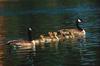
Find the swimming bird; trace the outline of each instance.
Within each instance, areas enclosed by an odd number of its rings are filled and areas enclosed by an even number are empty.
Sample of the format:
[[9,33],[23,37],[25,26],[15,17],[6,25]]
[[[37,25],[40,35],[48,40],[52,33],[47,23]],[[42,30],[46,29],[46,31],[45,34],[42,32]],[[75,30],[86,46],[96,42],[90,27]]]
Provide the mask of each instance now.
[[62,29],[57,31],[60,32],[67,38],[72,38],[81,37],[85,37],[86,32],[85,31],[85,30],[80,27],[79,24],[80,23],[83,21],[81,19],[77,19],[76,22],[76,27],[78,28],[70,29]]
[[74,37],[73,33],[67,31],[67,33],[65,30],[65,32],[61,30],[60,31],[60,32],[64,39],[67,39],[74,38]]
[[48,32],[48,34],[49,36],[45,38],[48,40],[49,43],[55,42],[60,40],[59,39],[57,35],[57,32]]
[[11,40],[6,43],[9,45],[14,45],[22,47],[29,46],[30,46],[34,47],[35,45],[35,44],[32,40],[32,28],[28,28],[28,32],[27,30],[28,34],[27,32],[28,36],[28,40],[19,39],[17,40]]
[[40,35],[40,41],[39,39],[40,43],[45,43],[45,36],[44,35]]
[[52,32],[54,38],[52,38],[56,41],[59,41],[59,38],[57,32]]
[[57,40],[57,38],[55,34],[52,33],[54,32],[48,32],[48,35],[44,36],[45,40],[45,43],[51,43]]
[[45,38],[45,43],[51,43],[52,42],[52,38],[53,38],[52,32],[48,32],[48,37],[47,35],[43,38]]

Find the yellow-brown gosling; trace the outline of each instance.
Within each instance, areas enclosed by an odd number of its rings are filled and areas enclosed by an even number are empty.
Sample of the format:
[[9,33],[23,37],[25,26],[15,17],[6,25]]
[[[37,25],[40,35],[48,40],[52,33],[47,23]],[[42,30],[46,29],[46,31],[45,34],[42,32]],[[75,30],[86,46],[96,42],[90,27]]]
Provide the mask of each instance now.
[[57,33],[55,32],[48,32],[48,36],[44,36],[46,44],[47,43],[51,43],[55,41],[58,41],[60,39],[57,37]]
[[40,43],[45,43],[45,36],[44,35],[40,35]]
[[53,38],[54,36],[53,40],[58,41],[59,41],[59,38],[57,32],[52,32],[53,34]]
[[60,32],[64,37],[66,39],[74,38],[74,37],[73,33],[69,32],[63,32],[61,29]]
[[39,39],[32,40],[32,42],[33,42],[37,45],[44,43],[45,43],[45,39],[43,35],[42,36],[41,34]]
[[65,36],[63,32],[64,31],[59,30],[59,32],[57,32],[58,34],[59,41],[64,41],[65,40]]
[[54,42],[58,40],[57,33],[55,32],[48,32],[49,36],[51,40],[51,42]]
[[47,43],[51,43],[52,42],[52,38],[53,38],[52,32],[48,32],[48,36],[45,36],[45,42]]

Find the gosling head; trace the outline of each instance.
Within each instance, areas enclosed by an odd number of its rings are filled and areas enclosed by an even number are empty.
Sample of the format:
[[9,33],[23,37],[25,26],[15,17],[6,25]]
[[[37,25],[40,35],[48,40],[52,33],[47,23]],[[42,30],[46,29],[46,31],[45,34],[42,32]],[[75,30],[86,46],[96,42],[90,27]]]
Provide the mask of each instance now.
[[52,32],[48,32],[48,34],[52,34]]
[[40,35],[40,38],[44,38],[44,35]]
[[57,32],[53,32],[54,36],[58,35],[57,34]]
[[52,32],[48,32],[48,35],[51,36],[52,36]]
[[67,32],[63,29],[58,31],[61,33],[59,34],[65,35],[66,33]]

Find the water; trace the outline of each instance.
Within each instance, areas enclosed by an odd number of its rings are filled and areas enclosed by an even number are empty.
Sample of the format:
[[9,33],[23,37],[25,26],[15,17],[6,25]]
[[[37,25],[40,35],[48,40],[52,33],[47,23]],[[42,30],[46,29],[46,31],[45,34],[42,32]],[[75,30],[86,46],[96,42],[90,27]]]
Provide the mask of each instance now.
[[[0,66],[99,66],[100,58],[100,51],[99,53],[100,48],[100,44],[99,37],[100,37],[99,32],[100,27],[99,20],[100,22],[99,16],[100,8],[94,5],[93,6],[89,4],[88,5],[86,4],[73,7],[66,8],[66,6],[56,7],[58,6],[52,6],[52,8],[51,9],[48,5],[49,8],[41,6],[43,7],[41,8],[37,7],[38,8],[27,8],[32,5],[29,5],[28,7],[20,9],[19,7],[22,6],[21,4],[16,5],[16,2],[15,5],[13,4],[11,4],[17,7],[16,9],[19,9],[18,12],[14,10],[15,8],[8,8],[8,9],[5,6],[5,10],[1,12],[0,15],[1,15],[0,18]],[[61,27],[66,26],[67,28],[71,27],[75,27],[74,22],[78,17],[82,18],[84,22],[80,25],[86,30],[86,37],[85,39],[77,40],[79,41],[70,40],[62,42],[48,43],[47,43],[44,45],[36,46],[36,48],[35,49],[31,49],[33,48],[29,46],[23,47],[14,46],[6,45],[6,43],[8,40],[17,39],[27,39],[27,35],[26,28],[31,27],[32,27],[33,31],[33,39],[34,39],[38,38],[40,34],[47,34],[47,32],[52,31],[57,31]],[[9,4],[8,2],[7,6]],[[10,5],[8,6],[11,7]],[[36,6],[36,4],[34,5]],[[6,12],[6,8],[7,10]]]

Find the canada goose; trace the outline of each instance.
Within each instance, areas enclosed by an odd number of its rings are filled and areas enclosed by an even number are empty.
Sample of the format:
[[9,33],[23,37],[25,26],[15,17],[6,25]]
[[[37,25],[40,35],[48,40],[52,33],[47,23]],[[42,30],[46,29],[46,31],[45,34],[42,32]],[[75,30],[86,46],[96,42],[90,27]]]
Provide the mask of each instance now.
[[62,34],[68,38],[70,37],[71,38],[81,37],[85,37],[86,32],[85,31],[85,30],[80,27],[79,24],[79,23],[83,22],[79,19],[77,19],[76,23],[76,27],[78,28],[74,29],[63,29],[59,30]]
[[23,47],[24,46],[35,46],[35,44],[32,40],[32,29],[30,28],[28,28],[28,40],[21,40],[23,39],[15,40],[11,40],[6,43],[10,45],[15,45]]

